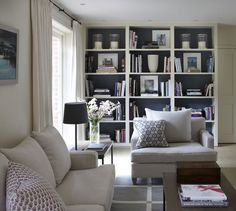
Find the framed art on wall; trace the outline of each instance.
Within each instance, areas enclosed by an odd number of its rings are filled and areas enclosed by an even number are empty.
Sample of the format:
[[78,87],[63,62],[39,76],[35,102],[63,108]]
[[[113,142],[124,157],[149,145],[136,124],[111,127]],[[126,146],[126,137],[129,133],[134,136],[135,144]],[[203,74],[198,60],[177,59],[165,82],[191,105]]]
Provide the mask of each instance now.
[[183,57],[184,59],[184,72],[201,72],[201,53],[184,53]]
[[141,76],[140,79],[140,84],[141,96],[150,95],[158,95],[158,76]]
[[19,33],[17,29],[14,29],[10,27],[2,25],[0,25],[0,84],[12,84],[17,83],[18,79],[18,35]]
[[170,48],[170,30],[152,30],[152,41],[157,41],[159,48]]

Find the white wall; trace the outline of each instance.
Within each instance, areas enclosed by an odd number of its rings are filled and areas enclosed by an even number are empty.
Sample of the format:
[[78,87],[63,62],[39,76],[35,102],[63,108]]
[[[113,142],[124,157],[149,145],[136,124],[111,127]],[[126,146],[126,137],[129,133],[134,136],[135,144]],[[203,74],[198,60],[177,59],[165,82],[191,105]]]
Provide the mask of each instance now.
[[19,73],[18,84],[14,85],[1,85],[0,88],[0,147],[10,147],[16,144],[31,132],[32,128],[32,124],[31,87],[31,38],[30,15],[30,0],[0,0],[0,23],[9,26],[19,29],[19,60],[18,67]]

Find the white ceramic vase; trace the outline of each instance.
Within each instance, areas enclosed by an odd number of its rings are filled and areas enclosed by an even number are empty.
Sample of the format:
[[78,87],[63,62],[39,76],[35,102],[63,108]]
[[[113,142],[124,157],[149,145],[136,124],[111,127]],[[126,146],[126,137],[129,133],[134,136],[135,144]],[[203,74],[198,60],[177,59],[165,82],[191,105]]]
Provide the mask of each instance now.
[[159,60],[159,55],[148,55],[148,67],[150,72],[157,72]]

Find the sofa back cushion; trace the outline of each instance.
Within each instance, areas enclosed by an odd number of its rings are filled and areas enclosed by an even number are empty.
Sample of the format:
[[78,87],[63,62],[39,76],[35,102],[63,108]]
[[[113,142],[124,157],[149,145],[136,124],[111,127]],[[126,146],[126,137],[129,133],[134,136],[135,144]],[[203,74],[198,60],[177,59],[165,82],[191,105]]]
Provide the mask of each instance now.
[[47,156],[51,164],[55,177],[56,183],[59,184],[61,183],[64,177],[67,173],[71,167],[71,161],[69,153],[66,145],[62,137],[58,131],[52,126],[48,126],[44,131],[40,132],[33,132],[32,135],[34,139],[38,142],[43,149]]
[[191,119],[191,126],[192,140],[198,142],[200,141],[200,131],[206,128],[205,123],[205,119],[202,117],[195,117]]
[[146,108],[145,110],[146,112],[147,120],[157,121],[160,120],[165,120],[166,122],[166,128],[165,133],[167,140],[167,142],[182,142],[191,141],[191,109],[184,110],[180,111],[169,112],[157,111]]
[[0,211],[6,211],[6,196],[5,198],[6,192],[6,177],[8,165],[8,160],[1,152],[0,154]]
[[13,162],[9,162],[9,165],[7,173],[6,186],[6,203],[7,211],[24,211],[29,210],[40,211],[44,211],[48,210],[53,211],[65,211],[66,207],[64,203],[61,198],[56,191],[47,180],[40,175],[35,171],[21,164]]
[[56,186],[54,174],[52,168],[48,159],[42,148],[40,146],[33,138],[29,137],[25,139],[19,144],[16,147],[7,149],[1,149],[0,151],[10,160],[27,166],[37,172],[50,182],[53,187],[55,187]]

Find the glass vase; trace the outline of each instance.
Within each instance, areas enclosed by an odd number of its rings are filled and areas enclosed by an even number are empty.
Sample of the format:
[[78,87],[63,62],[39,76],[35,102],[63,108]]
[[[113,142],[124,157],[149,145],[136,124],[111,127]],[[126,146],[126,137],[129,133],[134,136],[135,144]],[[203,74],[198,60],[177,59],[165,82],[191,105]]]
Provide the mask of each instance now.
[[90,142],[93,143],[99,143],[100,139],[100,126],[99,122],[90,122],[90,132],[89,130],[90,134]]

